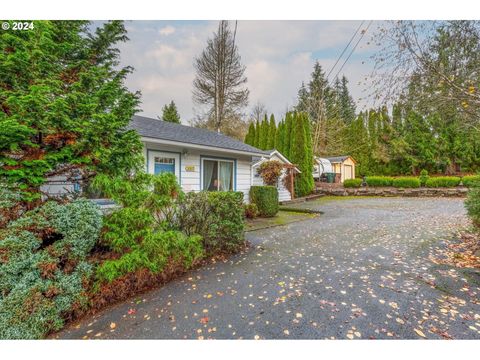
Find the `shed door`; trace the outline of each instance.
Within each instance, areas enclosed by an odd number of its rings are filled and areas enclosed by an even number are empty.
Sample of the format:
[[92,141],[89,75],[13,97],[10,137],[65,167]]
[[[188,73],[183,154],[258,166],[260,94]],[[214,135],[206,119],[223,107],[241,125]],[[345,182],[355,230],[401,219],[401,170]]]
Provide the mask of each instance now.
[[350,179],[353,179],[353,166],[351,165],[344,165],[345,169],[344,181],[345,180]]

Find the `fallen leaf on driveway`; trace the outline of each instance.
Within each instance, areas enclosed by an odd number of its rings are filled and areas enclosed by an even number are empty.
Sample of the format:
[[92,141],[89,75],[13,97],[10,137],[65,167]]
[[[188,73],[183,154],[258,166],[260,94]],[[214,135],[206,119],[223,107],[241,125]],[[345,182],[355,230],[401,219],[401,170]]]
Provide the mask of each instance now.
[[426,337],[424,333],[420,330],[416,329],[413,330],[416,332],[417,336],[418,335],[425,338]]
[[111,330],[112,329],[115,329],[116,327],[116,323],[112,322],[110,325]]

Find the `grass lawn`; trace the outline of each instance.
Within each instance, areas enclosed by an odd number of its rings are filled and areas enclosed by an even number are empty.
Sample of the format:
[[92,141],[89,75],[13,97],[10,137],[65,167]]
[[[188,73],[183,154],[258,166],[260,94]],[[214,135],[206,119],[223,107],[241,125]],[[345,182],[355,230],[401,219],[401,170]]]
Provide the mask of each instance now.
[[271,227],[285,225],[290,223],[309,219],[314,218],[321,214],[302,213],[302,212],[280,210],[275,217],[267,218],[263,218],[247,219],[245,229],[247,231],[252,231]]

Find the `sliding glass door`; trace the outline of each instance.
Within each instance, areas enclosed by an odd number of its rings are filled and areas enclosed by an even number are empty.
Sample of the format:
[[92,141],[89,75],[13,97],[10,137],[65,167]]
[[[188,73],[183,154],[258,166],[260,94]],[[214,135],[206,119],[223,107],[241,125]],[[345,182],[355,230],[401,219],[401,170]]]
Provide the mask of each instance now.
[[202,159],[202,176],[203,182],[202,189],[209,191],[232,191],[234,188],[234,160]]

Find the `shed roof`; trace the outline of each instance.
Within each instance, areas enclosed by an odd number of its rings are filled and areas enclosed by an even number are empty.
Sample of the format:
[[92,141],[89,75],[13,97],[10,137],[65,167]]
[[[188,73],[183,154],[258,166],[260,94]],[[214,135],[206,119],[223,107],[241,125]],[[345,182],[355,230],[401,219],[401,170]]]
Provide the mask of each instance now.
[[150,138],[166,140],[189,144],[193,144],[200,145],[222,149],[226,149],[255,154],[262,155],[266,154],[266,152],[225,135],[214,131],[168,122],[162,120],[134,115],[128,127],[137,131],[140,136]]
[[355,162],[355,161],[352,157],[348,155],[345,155],[343,156],[326,157],[324,158],[328,160],[332,163],[341,163],[350,158]]

